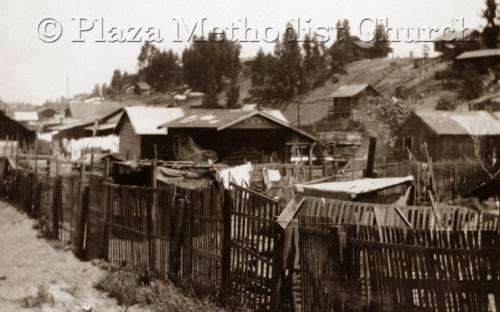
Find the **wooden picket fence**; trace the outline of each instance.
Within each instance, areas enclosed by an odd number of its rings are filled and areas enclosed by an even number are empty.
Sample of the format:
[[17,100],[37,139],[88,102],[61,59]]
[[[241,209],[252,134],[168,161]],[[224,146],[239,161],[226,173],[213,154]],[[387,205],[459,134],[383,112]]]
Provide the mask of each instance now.
[[[228,191],[216,182],[205,188],[191,189],[170,185],[151,187],[116,185],[99,174],[72,173],[55,176],[20,169],[13,172],[6,186],[10,202],[33,217],[46,219],[53,230],[53,238],[69,242],[77,247],[78,255],[85,259],[101,258],[130,265],[146,265],[173,281],[219,298],[221,303],[231,308],[242,307],[257,311],[338,311],[385,310],[449,311],[478,310],[499,302],[498,293],[499,261],[498,218],[460,207],[439,206],[434,210],[428,206],[397,207],[385,205],[307,198],[298,216],[299,270],[292,266],[290,245],[285,232],[275,221],[283,208],[283,203],[255,191],[232,184]],[[470,269],[465,263],[475,263]],[[293,285],[296,274],[298,285]]]
[[275,300],[275,281],[280,279],[279,270],[275,270],[275,259],[280,257],[281,230],[273,221],[283,208],[274,200],[251,190],[232,184],[230,190],[224,191],[222,185],[217,183],[203,189],[187,189],[172,185],[157,187],[143,187],[118,185],[103,181],[100,176],[91,176],[88,216],[87,247],[86,253],[89,258],[103,257],[108,261],[126,263],[130,265],[146,265],[177,283],[190,285],[196,290],[219,298],[222,303],[231,306],[243,306],[260,311],[272,311],[280,302]]
[[437,209],[439,214],[437,218],[430,207],[402,207],[306,198],[299,216],[300,286],[299,307],[303,311],[488,311],[487,307],[492,305],[492,297],[498,308],[500,302],[493,294],[500,294],[500,237],[498,231],[498,217],[493,217],[460,207],[441,207]]
[[22,211],[34,218],[40,218],[50,226],[51,238],[72,244],[77,247],[80,254],[83,249],[84,225],[82,221],[85,214],[87,203],[86,189],[89,181],[77,173],[57,176],[53,177],[49,175],[22,169],[12,171],[6,185],[9,201]]
[[460,231],[414,230],[386,227],[352,226],[347,226],[346,262],[347,280],[361,296],[363,305],[382,311],[487,311],[500,306],[500,234],[496,231]]

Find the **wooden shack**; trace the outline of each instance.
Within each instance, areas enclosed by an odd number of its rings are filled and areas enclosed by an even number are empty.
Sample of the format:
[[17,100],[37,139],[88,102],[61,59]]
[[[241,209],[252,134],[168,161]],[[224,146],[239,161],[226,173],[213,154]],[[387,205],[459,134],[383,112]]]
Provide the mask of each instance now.
[[121,158],[129,160],[134,159],[151,159],[155,158],[162,159],[172,159],[172,147],[170,138],[167,134],[167,128],[160,128],[158,127],[170,121],[184,116],[184,112],[182,108],[153,107],[154,106],[134,106],[132,107],[126,107],[114,131],[115,134],[119,136],[120,140],[119,145],[119,154]]
[[24,143],[29,144],[33,143],[36,139],[36,132],[28,128],[19,122],[16,121],[8,116],[2,111],[0,111],[0,140],[18,140]]
[[290,162],[291,156],[299,153],[303,156],[309,157],[312,153],[313,144],[317,144],[321,141],[314,136],[289,124],[281,112],[277,110],[254,110],[236,109],[232,110],[212,109],[193,109],[185,111],[186,116],[164,124],[163,127],[167,128],[169,136],[172,136],[174,152],[174,158],[182,148],[183,138],[189,137],[198,149],[214,151],[218,157],[218,161],[230,164],[239,164],[249,161],[255,163],[278,162]]
[[418,160],[427,161],[424,144],[427,143],[429,155],[433,160],[475,158],[475,151],[473,138],[478,140],[481,145],[480,149],[482,153],[488,153],[492,155],[499,155],[500,149],[500,114],[483,111],[453,112],[445,111],[421,111],[417,112],[413,112],[402,125],[394,131],[395,145],[399,158],[408,158],[408,148]]
[[351,131],[353,126],[352,117],[353,109],[358,105],[367,102],[370,97],[379,96],[379,94],[373,87],[368,84],[354,84],[352,85],[345,85],[340,87],[330,95],[332,103],[328,111],[328,120],[332,121],[333,130],[338,131]]
[[57,134],[52,137],[57,140],[68,139],[78,139],[86,137],[105,136],[113,134],[114,130],[123,111],[123,109],[119,108],[111,112],[101,115],[97,115],[92,118],[87,118],[83,120],[77,120],[71,119],[71,122],[51,127],[52,130],[57,130]]
[[481,45],[481,36],[480,32],[475,29],[462,29],[460,30],[448,31],[438,38],[434,39],[434,51],[442,53],[442,57],[448,59],[453,59],[459,55],[464,52],[469,51],[480,49]]
[[500,62],[500,49],[485,49],[483,50],[478,50],[465,52],[457,56],[454,60],[454,66],[458,71],[462,71],[466,69],[474,69],[477,73],[482,74],[488,73],[488,69],[498,69]]

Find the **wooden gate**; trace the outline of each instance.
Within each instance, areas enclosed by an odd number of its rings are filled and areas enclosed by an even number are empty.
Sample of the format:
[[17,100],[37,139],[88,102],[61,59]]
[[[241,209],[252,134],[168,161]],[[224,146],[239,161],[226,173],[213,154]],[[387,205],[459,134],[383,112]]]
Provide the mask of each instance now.
[[230,251],[230,290],[233,297],[239,306],[261,311],[271,311],[273,303],[278,295],[275,291],[280,285],[273,284],[273,279],[279,269],[280,264],[276,263],[276,252],[281,249],[280,231],[274,220],[280,213],[282,208],[277,201],[254,191],[231,184],[232,211],[231,216]]

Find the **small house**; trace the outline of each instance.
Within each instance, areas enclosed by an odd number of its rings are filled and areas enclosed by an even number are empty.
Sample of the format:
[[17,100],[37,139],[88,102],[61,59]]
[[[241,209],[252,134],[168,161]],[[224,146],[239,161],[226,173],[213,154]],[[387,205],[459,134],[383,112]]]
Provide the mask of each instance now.
[[119,154],[121,158],[129,160],[148,159],[158,158],[161,159],[166,159],[170,158],[172,149],[170,139],[167,135],[167,129],[158,127],[168,122],[184,116],[184,112],[182,108],[153,107],[145,106],[134,106],[132,107],[126,107],[114,131],[119,137]]
[[289,162],[292,155],[299,155],[311,157],[314,144],[320,143],[319,139],[308,133],[289,124],[287,120],[279,110],[237,109],[230,110],[216,109],[191,109],[186,111],[183,117],[164,124],[163,127],[168,129],[168,134],[173,138],[173,155],[178,159],[183,157],[182,152],[211,151],[216,153],[218,161],[230,164],[239,164],[249,161],[253,163],[282,162]]
[[379,96],[379,94],[373,87],[368,84],[354,84],[350,85],[345,85],[340,87],[330,95],[332,102],[328,112],[328,121],[334,121],[334,129],[331,130],[342,131],[347,131],[352,130],[352,117],[353,109],[358,105],[367,102],[369,98]]
[[462,71],[469,68],[474,69],[477,73],[482,74],[488,73],[488,70],[498,68],[500,61],[500,49],[485,49],[483,50],[478,50],[465,52],[457,56],[454,61],[454,65],[457,70]]
[[33,111],[17,111],[16,113],[15,111],[13,116],[14,120],[25,125],[33,125],[39,121],[39,118],[37,112]]
[[419,161],[427,161],[426,152],[423,144],[426,143],[428,152],[433,161],[448,159],[454,159],[475,158],[476,149],[474,145],[475,140],[481,144],[479,149],[483,152],[487,152],[491,154],[499,155],[500,149],[500,114],[483,111],[453,112],[445,111],[418,111],[412,113],[394,132],[395,144],[398,156],[408,158],[408,149]]
[[0,140],[18,140],[24,143],[30,144],[34,142],[36,138],[36,132],[28,128],[20,122],[16,121],[5,114],[4,112],[0,111]]
[[480,38],[481,37],[480,32],[475,29],[463,29],[461,30],[447,31],[441,36],[435,39],[434,40],[434,50],[437,52],[441,52],[443,57],[449,59],[453,59],[459,55],[464,52],[469,51],[480,49],[481,45]]
[[59,140],[66,139],[79,139],[87,137],[94,137],[105,136],[113,134],[114,130],[123,111],[121,107],[111,112],[101,115],[94,116],[93,118],[87,118],[84,120],[77,120],[71,119],[59,125],[52,126],[50,129],[58,132],[52,137]]
[[134,83],[133,86],[134,94],[140,95],[145,94],[149,94],[152,92],[152,88],[151,87],[148,83],[144,82],[136,82],[138,83]]
[[113,112],[121,108],[122,108],[122,104],[118,102],[107,101],[97,102],[70,101],[67,108],[65,113],[65,117],[71,118],[84,121],[92,120],[99,117]]
[[42,121],[54,119],[58,113],[54,108],[49,107],[45,107],[38,110],[37,111],[38,118]]

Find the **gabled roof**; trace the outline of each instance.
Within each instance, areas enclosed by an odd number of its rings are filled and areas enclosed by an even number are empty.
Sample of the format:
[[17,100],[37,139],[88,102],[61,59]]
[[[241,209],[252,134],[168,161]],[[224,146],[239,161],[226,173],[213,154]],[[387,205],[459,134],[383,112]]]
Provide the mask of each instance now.
[[473,35],[477,33],[478,35],[478,31],[475,29],[462,29],[460,30],[450,31],[446,31],[443,35],[435,39],[434,38],[434,42],[444,41],[448,42],[457,41],[465,41],[470,40]]
[[495,57],[500,57],[500,49],[485,49],[483,50],[478,50],[465,52],[459,55],[454,59],[459,60],[460,60],[476,58]]
[[352,84],[350,85],[344,85],[340,87],[330,95],[330,97],[335,98],[353,97],[359,94],[368,88],[378,94],[378,93],[373,87],[368,84]]
[[451,112],[447,111],[418,111],[413,113],[413,115],[420,119],[424,123],[437,135],[469,135],[477,136],[500,135],[500,121],[497,116],[486,111]]
[[14,120],[21,122],[38,121],[39,119],[38,115],[36,111],[25,112],[21,112],[17,111],[19,112],[14,112]]
[[68,104],[68,108],[69,116],[77,119],[86,120],[96,118],[113,112],[122,107],[122,104],[118,102],[105,101],[101,102],[94,102],[73,101]]
[[151,89],[151,88],[149,84],[145,82],[138,82],[135,84],[139,89],[144,90],[146,91]]
[[254,116],[260,116],[267,119],[272,122],[292,130],[314,141],[319,142],[320,139],[304,131],[289,124],[288,121],[279,110],[259,110],[237,109],[191,109],[186,111],[184,116],[175,120],[162,124],[161,127],[167,128],[206,128],[221,131],[239,123]]
[[135,106],[131,107],[126,107],[125,112],[122,116],[115,130],[117,134],[126,115],[130,121],[136,134],[141,135],[156,135],[167,134],[167,128],[160,128],[160,126],[170,121],[180,118],[184,116],[184,112],[182,108],[152,107],[154,106]]
[[353,45],[354,44],[360,48],[363,49],[370,49],[374,48],[374,41],[372,41],[366,42],[358,39],[358,40],[353,41]]

